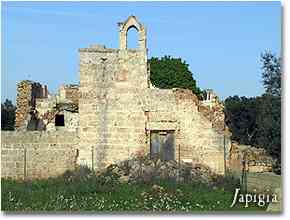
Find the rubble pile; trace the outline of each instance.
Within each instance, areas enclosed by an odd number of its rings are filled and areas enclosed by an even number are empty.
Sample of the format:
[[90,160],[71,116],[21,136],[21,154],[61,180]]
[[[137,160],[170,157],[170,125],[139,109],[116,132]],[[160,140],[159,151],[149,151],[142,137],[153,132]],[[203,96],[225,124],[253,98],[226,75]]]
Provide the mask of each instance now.
[[134,158],[115,164],[111,164],[101,172],[102,174],[106,173],[110,173],[118,176],[121,182],[140,182],[147,183],[151,182],[155,180],[172,180],[182,182],[197,182],[202,183],[209,184],[215,181],[219,177],[210,168],[204,165],[200,164],[191,164],[182,162],[178,162],[173,160],[169,161],[153,160],[148,157],[134,157]]

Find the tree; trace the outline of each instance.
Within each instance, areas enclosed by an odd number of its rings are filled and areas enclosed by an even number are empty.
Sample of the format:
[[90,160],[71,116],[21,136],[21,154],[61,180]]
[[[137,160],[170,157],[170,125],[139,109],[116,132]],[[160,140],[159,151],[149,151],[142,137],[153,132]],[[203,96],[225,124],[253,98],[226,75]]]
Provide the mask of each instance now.
[[259,134],[256,139],[257,144],[264,147],[276,160],[277,161],[276,172],[279,173],[281,172],[281,77],[282,73],[281,68],[281,58],[276,56],[270,52],[265,52],[261,55],[262,69],[262,73],[263,83],[265,90],[265,94],[258,99],[257,108],[259,113],[257,118],[258,134]]
[[262,96],[257,98],[257,102],[256,107],[258,112],[256,121],[257,127],[257,135],[255,139],[255,143],[257,146],[261,146],[277,161],[276,168],[276,172],[280,173],[281,165],[281,101],[280,97],[265,94]]
[[15,120],[15,114],[16,108],[12,103],[10,100],[6,99],[4,103],[1,103],[1,130],[14,130]]
[[190,89],[195,94],[201,97],[201,91],[196,84],[196,80],[194,80],[188,64],[180,58],[174,58],[169,56],[165,56],[161,58],[151,57],[153,58],[149,59],[150,69],[150,79],[153,85],[159,88],[164,89],[179,88]]
[[262,67],[262,81],[265,88],[265,92],[262,96],[249,98],[236,96],[232,97],[228,97],[225,101],[225,110],[226,122],[232,133],[232,138],[242,144],[247,144],[258,147],[263,147],[276,161],[274,172],[280,174],[281,170],[281,59],[276,57],[271,52],[266,52],[261,55]]
[[265,90],[266,95],[281,96],[281,58],[277,58],[275,55],[270,52],[265,51],[267,52],[262,53],[261,55],[262,69],[262,73],[263,83]]
[[225,101],[225,117],[226,123],[230,129],[232,133],[232,139],[242,144],[246,144],[247,145],[252,144],[256,134],[257,134],[257,130],[256,119],[257,115],[256,104],[256,98],[250,98],[244,97],[234,96],[232,97],[228,97]]

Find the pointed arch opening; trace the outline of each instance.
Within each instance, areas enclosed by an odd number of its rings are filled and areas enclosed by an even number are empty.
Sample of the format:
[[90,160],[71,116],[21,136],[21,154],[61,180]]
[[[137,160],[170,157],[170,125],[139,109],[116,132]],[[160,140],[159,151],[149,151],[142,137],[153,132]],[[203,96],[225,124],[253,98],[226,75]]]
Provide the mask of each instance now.
[[127,34],[127,49],[138,49],[139,47],[139,34],[138,29],[134,26],[132,26],[128,28],[127,31],[126,36]]
[[123,50],[129,49],[131,48],[143,50],[146,49],[146,30],[144,26],[140,23],[138,22],[136,17],[135,16],[131,16],[124,22],[122,22],[118,23],[118,24],[120,28],[119,35],[120,33],[120,49]]

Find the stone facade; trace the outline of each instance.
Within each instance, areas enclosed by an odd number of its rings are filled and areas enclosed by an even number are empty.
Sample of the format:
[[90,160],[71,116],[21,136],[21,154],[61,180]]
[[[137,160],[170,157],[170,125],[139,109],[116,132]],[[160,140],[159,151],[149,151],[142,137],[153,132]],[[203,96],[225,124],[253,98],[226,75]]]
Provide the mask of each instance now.
[[[146,29],[134,16],[130,16],[125,22],[119,24],[120,47],[116,49],[109,49],[102,45],[92,45],[87,48],[79,49],[80,64],[79,62],[80,85],[62,85],[57,95],[48,94],[47,87],[36,83],[21,83],[23,90],[18,89],[16,122],[18,127],[23,124],[32,124],[33,120],[37,122],[32,130],[42,130],[27,132],[3,132],[2,139],[2,172],[5,177],[20,177],[23,170],[23,153],[25,148],[30,158],[27,167],[28,172],[31,177],[45,177],[59,173],[68,168],[73,168],[75,164],[88,166],[94,169],[101,169],[112,163],[118,162],[140,153],[153,155],[157,152],[168,158],[188,163],[199,164],[204,164],[219,174],[223,174],[228,165],[231,144],[230,133],[224,125],[223,105],[214,96],[210,95],[204,101],[200,101],[190,90],[182,89],[162,89],[154,88],[150,82],[150,73],[147,61]],[[138,33],[139,49],[127,49],[127,33],[130,28],[135,28]],[[40,89],[42,95],[36,95],[31,85]],[[39,167],[35,170],[29,170],[28,165]],[[54,166],[58,167],[57,171],[53,172]]]
[[[96,45],[79,50],[80,56],[80,97],[79,102],[80,130],[79,163],[96,168],[101,168],[111,163],[125,159],[139,152],[150,153],[151,146],[150,141],[151,134],[156,131],[173,132],[174,138],[174,159],[195,163],[200,162],[204,163],[219,173],[224,173],[225,163],[230,146],[230,136],[222,131],[218,131],[213,127],[213,123],[198,110],[201,104],[191,91],[182,89],[161,89],[153,88],[150,83],[150,74],[147,61],[146,30],[144,26],[137,21],[136,17],[131,16],[123,23],[119,23],[120,49],[108,49],[100,45]],[[127,49],[127,31],[131,28],[137,28],[139,39],[139,49]],[[94,160],[91,159],[94,154]]]

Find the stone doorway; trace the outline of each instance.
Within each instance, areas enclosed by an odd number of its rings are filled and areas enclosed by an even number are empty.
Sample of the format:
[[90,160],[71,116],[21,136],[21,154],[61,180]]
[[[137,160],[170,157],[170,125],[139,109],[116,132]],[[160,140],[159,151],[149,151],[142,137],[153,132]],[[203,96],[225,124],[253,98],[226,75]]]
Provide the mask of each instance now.
[[160,131],[151,131],[150,134],[150,154],[151,158],[159,158],[163,161],[175,160],[175,136],[174,131],[166,130],[162,130]]

